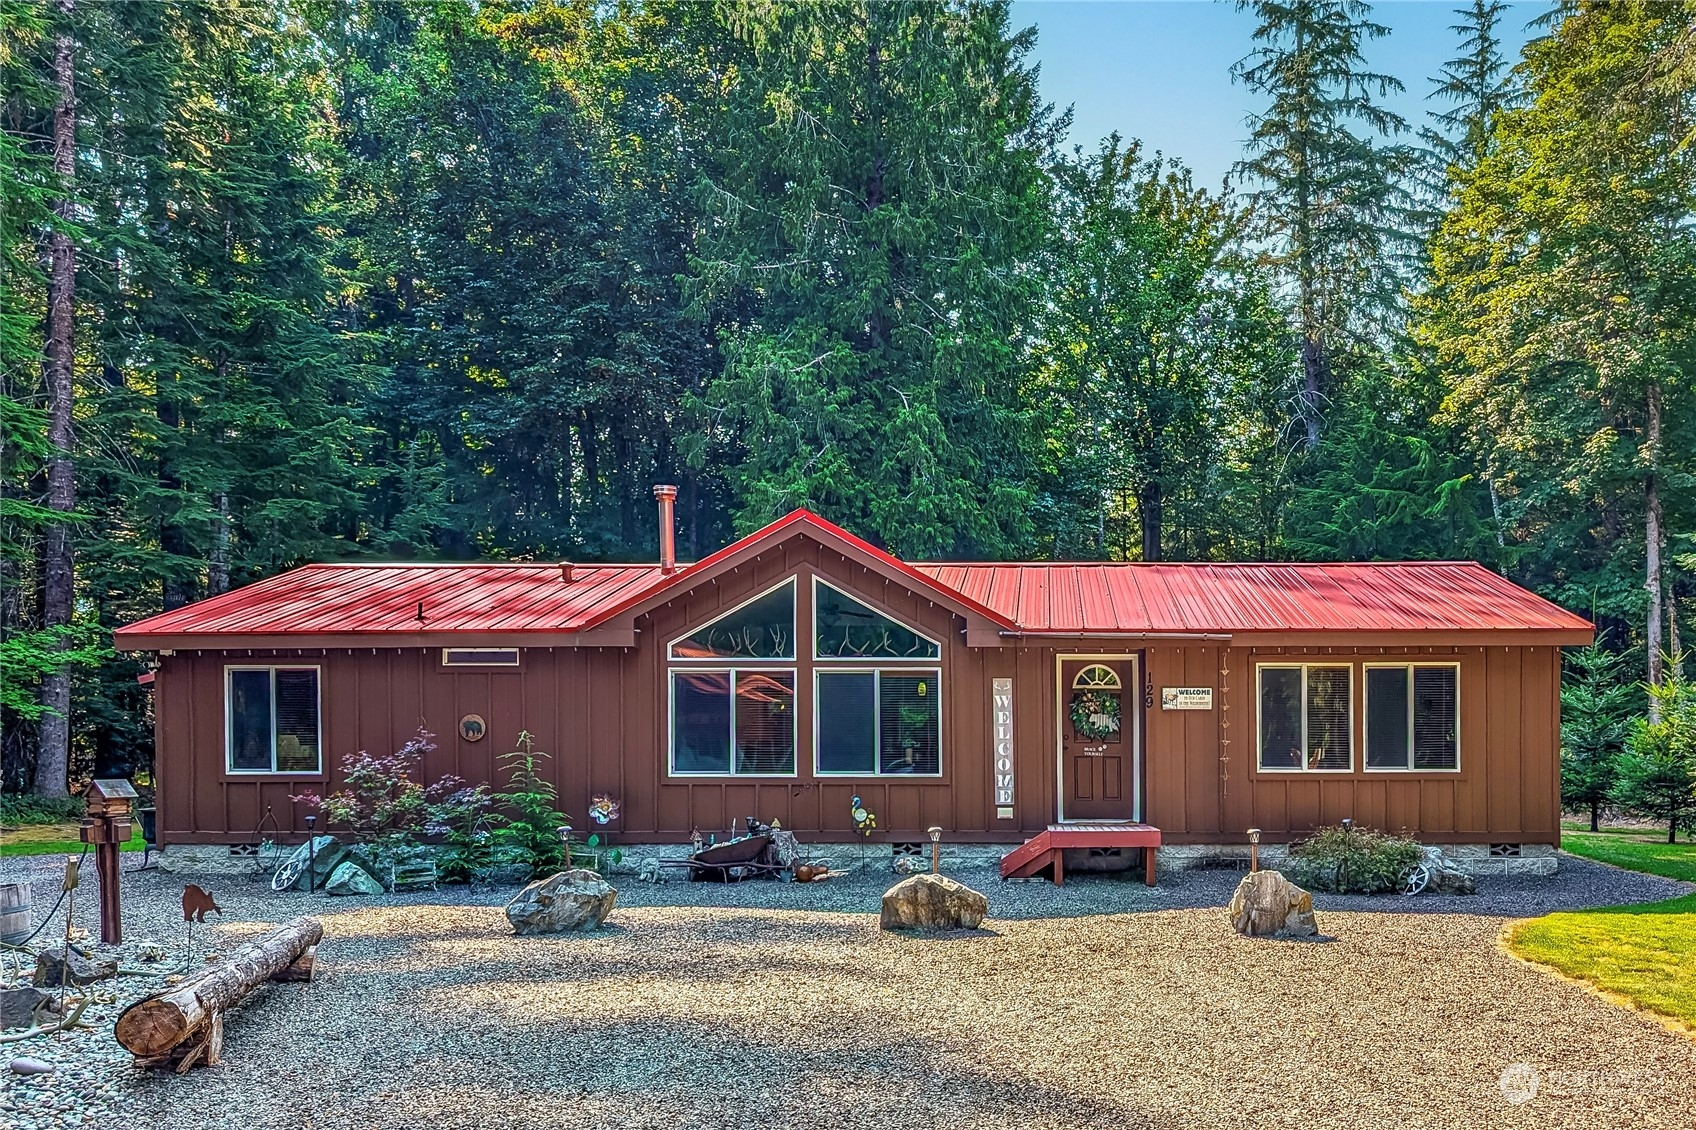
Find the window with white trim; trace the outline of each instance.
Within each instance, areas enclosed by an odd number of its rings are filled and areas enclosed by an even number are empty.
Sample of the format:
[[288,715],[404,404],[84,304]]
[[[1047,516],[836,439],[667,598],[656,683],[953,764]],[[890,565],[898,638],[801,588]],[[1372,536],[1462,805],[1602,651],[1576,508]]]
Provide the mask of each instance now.
[[1352,666],[1321,664],[1261,664],[1257,666],[1259,768],[1267,771],[1346,771],[1352,770]]
[[758,668],[671,670],[672,774],[679,775],[794,776],[796,769],[795,674],[794,669]]
[[442,664],[446,667],[456,667],[463,666],[516,668],[520,666],[520,650],[516,648],[443,648],[442,653]]
[[1368,664],[1365,668],[1365,765],[1368,770],[1458,771],[1458,664]]
[[795,776],[797,769],[795,578],[788,578],[669,644],[670,770],[676,776]]
[[831,669],[822,666],[815,671],[816,772],[821,775],[911,775],[934,776],[940,773],[940,672],[934,668]]
[[815,773],[822,776],[939,776],[941,772],[941,713],[940,643],[877,610],[819,577],[813,580],[813,628]]
[[320,773],[321,767],[319,671],[318,667],[241,667],[226,667],[227,769],[232,773]]

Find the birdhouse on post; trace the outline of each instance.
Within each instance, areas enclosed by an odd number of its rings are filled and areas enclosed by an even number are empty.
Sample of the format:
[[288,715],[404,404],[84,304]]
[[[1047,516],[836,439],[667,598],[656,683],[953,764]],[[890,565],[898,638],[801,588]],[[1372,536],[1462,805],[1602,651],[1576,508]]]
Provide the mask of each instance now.
[[120,880],[119,853],[122,845],[131,839],[133,806],[138,794],[129,781],[121,779],[95,779],[85,793],[86,811],[79,831],[82,842],[95,845],[101,909],[101,937],[104,944],[121,944]]

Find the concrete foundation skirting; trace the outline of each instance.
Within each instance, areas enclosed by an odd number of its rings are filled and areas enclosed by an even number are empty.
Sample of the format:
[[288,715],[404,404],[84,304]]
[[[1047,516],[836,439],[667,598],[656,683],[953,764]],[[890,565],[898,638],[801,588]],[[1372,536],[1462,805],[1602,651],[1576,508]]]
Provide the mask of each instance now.
[[[1475,875],[1550,876],[1558,870],[1558,857],[1553,844],[1438,844],[1462,870]],[[261,868],[254,854],[234,852],[229,845],[178,844],[168,847],[158,856],[162,870],[187,874],[254,874]],[[1184,844],[1158,848],[1159,869],[1247,868],[1249,852],[1246,844]],[[846,868],[863,862],[893,864],[893,847],[886,843],[802,843],[806,857]],[[943,868],[976,868],[996,866],[1013,844],[947,844],[940,850]],[[689,855],[689,844],[612,844],[623,854],[613,873],[636,874],[649,859],[680,860]],[[1129,848],[1116,856],[1091,857],[1088,851],[1067,851],[1067,870],[1115,870],[1134,866],[1141,852]],[[1288,863],[1287,845],[1263,844],[1258,851],[1262,866],[1279,869]],[[920,855],[928,864],[929,844],[922,846]]]
[[[1558,856],[1554,845],[1529,843],[1511,845],[1435,843],[1460,869],[1476,876],[1506,875],[1513,876],[1552,876],[1558,871]],[[1248,868],[1249,848],[1245,845],[1168,845],[1159,848],[1158,865],[1161,869],[1225,868]],[[1283,869],[1289,861],[1288,845],[1264,844],[1259,847],[1259,860],[1263,867]]]

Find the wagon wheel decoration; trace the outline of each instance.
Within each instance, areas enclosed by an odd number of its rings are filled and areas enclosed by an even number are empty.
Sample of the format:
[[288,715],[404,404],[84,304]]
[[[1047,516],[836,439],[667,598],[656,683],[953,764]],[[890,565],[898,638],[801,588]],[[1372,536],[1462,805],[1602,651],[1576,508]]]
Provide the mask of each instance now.
[[1431,870],[1428,862],[1423,860],[1402,870],[1400,877],[1403,895],[1410,896],[1420,894],[1425,890],[1431,880]]
[[284,892],[292,889],[307,867],[307,860],[292,857],[280,866],[273,876],[271,885],[274,892]]

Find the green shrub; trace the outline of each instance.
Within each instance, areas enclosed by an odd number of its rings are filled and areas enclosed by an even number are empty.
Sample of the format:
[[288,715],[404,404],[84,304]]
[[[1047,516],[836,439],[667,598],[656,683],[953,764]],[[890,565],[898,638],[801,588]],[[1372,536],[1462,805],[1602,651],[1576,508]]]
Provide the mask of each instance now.
[[15,793],[0,794],[0,825],[10,826],[43,825],[80,820],[85,810],[84,800],[77,797],[54,798]]
[[1340,824],[1318,828],[1313,835],[1290,848],[1292,880],[1305,887],[1336,893],[1379,893],[1401,890],[1405,872],[1422,859],[1422,846],[1414,840],[1368,828],[1345,829]]

